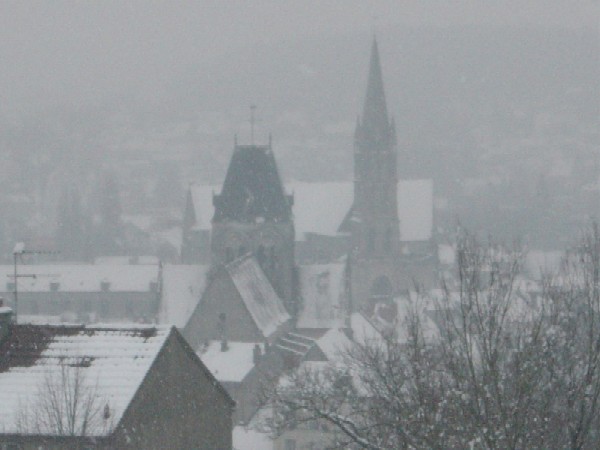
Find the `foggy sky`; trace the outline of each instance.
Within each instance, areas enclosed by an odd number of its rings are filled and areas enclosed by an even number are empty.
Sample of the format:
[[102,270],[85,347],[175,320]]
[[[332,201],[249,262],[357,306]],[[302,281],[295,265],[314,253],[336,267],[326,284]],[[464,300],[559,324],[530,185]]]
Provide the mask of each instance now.
[[249,51],[260,44],[352,33],[364,33],[366,37],[389,26],[455,26],[466,25],[575,28],[598,27],[599,1],[546,0],[466,1],[417,0],[368,2],[357,0],[318,1],[272,0],[249,1],[241,0],[184,2],[112,1],[93,2],[23,1],[0,2],[0,59],[2,63],[0,74],[1,112],[10,117],[43,110],[48,107],[74,107],[103,101],[111,97],[133,94],[150,99],[189,69],[236,51]]

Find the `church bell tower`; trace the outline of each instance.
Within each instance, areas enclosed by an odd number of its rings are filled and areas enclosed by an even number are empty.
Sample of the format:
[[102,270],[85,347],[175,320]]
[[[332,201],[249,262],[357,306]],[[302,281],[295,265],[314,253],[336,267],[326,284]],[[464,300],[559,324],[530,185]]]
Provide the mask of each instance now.
[[354,310],[372,310],[375,304],[381,301],[390,300],[398,289],[398,261],[400,246],[400,237],[397,200],[397,186],[398,182],[395,126],[393,120],[389,120],[385,96],[377,40],[373,39],[366,95],[362,114],[357,121],[354,139],[354,201],[352,210],[346,220],[346,227],[350,231],[352,248],[350,253],[352,302]]

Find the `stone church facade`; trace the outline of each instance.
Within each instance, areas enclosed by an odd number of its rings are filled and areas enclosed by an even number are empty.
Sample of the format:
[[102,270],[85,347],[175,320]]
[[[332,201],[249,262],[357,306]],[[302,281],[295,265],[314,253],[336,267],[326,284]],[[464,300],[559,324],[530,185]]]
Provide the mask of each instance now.
[[[330,260],[324,261],[322,255],[318,259],[319,264],[340,263],[340,250],[346,263],[344,313],[362,312],[369,316],[382,306],[394,304],[393,300],[413,288],[415,280],[429,286],[436,277],[436,259],[432,240],[416,243],[401,234],[402,225],[399,213],[399,197],[398,160],[395,124],[388,114],[377,40],[373,39],[366,93],[362,112],[357,121],[354,137],[354,179],[351,205],[345,216],[339,218],[336,236],[314,235],[323,254],[332,255]],[[294,323],[303,307],[303,288],[300,275],[304,266],[298,267],[295,255],[296,235],[293,210],[298,208],[315,206],[319,201],[319,195],[312,195],[308,205],[294,205],[294,196],[287,194],[278,171],[270,138],[267,145],[240,145],[236,142],[223,185],[218,195],[213,195],[213,208],[210,235],[210,263],[215,269],[249,255],[254,258],[280,298]],[[201,211],[205,218],[211,211]],[[432,236],[430,220],[428,234]],[[406,251],[410,247],[419,251]],[[303,244],[307,244],[306,233]]]

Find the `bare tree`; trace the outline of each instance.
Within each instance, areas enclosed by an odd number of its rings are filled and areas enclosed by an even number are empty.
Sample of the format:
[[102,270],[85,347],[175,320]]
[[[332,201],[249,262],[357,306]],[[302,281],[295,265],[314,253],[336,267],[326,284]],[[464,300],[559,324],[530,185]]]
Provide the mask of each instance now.
[[[279,433],[296,424],[313,420],[326,421],[338,431],[330,436],[332,447],[385,448],[471,448],[492,449],[543,448],[593,448],[598,438],[598,406],[600,387],[600,338],[598,292],[600,238],[595,225],[565,262],[563,273],[546,284],[543,295],[536,299],[519,290],[522,254],[518,249],[510,251],[494,245],[483,245],[467,232],[460,236],[457,247],[457,274],[454,288],[448,280],[443,285],[443,295],[425,308],[418,301],[410,308],[400,332],[383,333],[379,339],[356,342],[340,353],[343,364],[335,364],[325,370],[307,369],[294,373],[270,393],[274,412],[271,428]],[[428,338],[427,324],[434,323],[437,331],[434,339]]]
[[17,415],[17,428],[20,433],[62,436],[94,436],[111,430],[113,422],[111,409],[108,402],[104,401],[98,393],[97,384],[92,384],[86,374],[86,369],[90,363],[84,358],[79,358],[74,361],[61,361],[56,371],[48,371],[32,401],[22,405]]
[[549,324],[546,341],[548,357],[547,362],[547,384],[556,402],[554,406],[554,427],[556,431],[555,441],[563,442],[565,446],[573,449],[596,448],[600,445],[600,355],[600,234],[598,223],[593,222],[584,233],[577,246],[566,254],[559,274],[547,280],[545,286],[546,296],[550,301],[549,316]]

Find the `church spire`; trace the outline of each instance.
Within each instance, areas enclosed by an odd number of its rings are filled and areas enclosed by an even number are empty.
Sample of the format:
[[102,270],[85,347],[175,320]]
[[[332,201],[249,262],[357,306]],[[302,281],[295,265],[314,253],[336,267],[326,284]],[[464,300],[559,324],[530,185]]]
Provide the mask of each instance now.
[[380,60],[377,41],[374,36],[372,45],[370,62],[369,75],[365,100],[363,110],[362,123],[363,129],[366,135],[377,140],[384,139],[389,136],[390,128],[384,90]]

